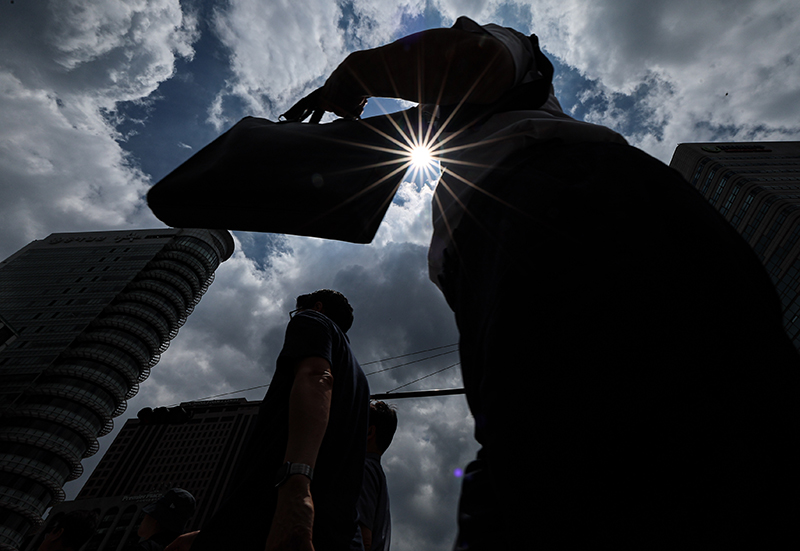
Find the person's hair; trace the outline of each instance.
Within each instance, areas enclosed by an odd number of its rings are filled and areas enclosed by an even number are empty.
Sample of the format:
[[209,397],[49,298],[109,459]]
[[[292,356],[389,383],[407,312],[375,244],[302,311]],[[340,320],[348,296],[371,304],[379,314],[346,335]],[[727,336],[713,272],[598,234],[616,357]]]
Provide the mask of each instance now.
[[86,510],[75,510],[62,515],[54,521],[48,532],[53,532],[63,529],[63,532],[61,536],[63,547],[71,548],[76,551],[88,541],[95,531],[99,521],[99,516],[97,512]]
[[341,330],[346,333],[352,325],[353,321],[353,309],[344,295],[337,291],[326,289],[322,289],[312,293],[298,296],[296,300],[296,307],[311,309],[318,302],[322,303],[327,317],[334,321]]
[[382,401],[371,401],[370,405],[369,422],[370,426],[374,425],[376,428],[376,436],[375,442],[382,455],[392,442],[398,424],[395,406],[389,405]]

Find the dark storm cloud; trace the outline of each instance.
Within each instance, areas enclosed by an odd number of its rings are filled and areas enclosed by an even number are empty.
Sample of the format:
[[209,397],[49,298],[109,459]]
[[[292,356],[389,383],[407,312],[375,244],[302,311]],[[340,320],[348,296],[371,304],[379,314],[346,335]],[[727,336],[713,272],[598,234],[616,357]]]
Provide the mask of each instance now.
[[453,472],[458,468],[463,468],[474,455],[478,447],[472,438],[472,426],[463,396],[400,400],[396,401],[400,431],[383,459],[393,507],[393,548],[406,549],[451,549],[456,522],[456,507],[461,481]]

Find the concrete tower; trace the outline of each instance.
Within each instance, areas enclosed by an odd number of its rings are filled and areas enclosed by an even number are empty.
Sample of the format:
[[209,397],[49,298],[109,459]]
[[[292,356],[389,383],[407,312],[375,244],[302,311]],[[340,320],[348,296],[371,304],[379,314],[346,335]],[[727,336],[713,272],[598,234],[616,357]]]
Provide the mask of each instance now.
[[123,551],[138,542],[137,529],[144,515],[142,507],[156,500],[169,488],[177,487],[189,491],[197,500],[197,509],[185,528],[187,532],[201,529],[205,521],[217,510],[235,476],[235,467],[245,450],[259,411],[260,401],[252,402],[241,398],[181,403],[179,407],[140,410],[137,418],[128,419],[74,501],[66,501],[55,506],[50,512],[45,525],[26,547],[26,551],[34,551],[59,515],[77,510],[99,511],[100,525],[81,551]]
[[215,269],[234,252],[233,238],[226,230],[166,229],[56,234],[28,245],[0,264],[0,549],[16,548],[28,530],[39,523],[47,507],[64,500],[63,484],[82,474],[81,460],[97,452],[97,438],[112,431],[112,419],[126,411],[126,401],[134,396],[212,281]]

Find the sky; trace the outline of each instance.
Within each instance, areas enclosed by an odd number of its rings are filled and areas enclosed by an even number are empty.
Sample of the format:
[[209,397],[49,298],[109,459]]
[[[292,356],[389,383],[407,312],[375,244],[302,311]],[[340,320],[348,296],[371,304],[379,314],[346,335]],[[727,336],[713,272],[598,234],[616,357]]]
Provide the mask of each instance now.
[[[539,1],[241,0],[2,0],[0,7],[0,257],[5,258],[29,242],[57,232],[164,227],[148,210],[144,197],[148,188],[241,118],[250,115],[274,119],[302,96],[323,84],[328,74],[353,50],[378,46],[415,31],[451,25],[459,15],[535,33],[556,67],[555,90],[565,110],[575,118],[607,126],[623,134],[629,142],[666,163],[681,141],[800,141],[800,5],[794,0],[543,0]],[[117,423],[118,427],[141,408],[168,405],[266,384],[270,379],[296,295],[320,288],[336,288],[348,296],[355,309],[355,322],[349,334],[355,355],[364,363],[450,345],[459,341],[452,315],[436,287],[428,280],[426,254],[431,232],[430,199],[436,181],[405,181],[371,245],[359,245],[301,237],[235,232],[236,253],[218,269],[214,283]],[[451,549],[460,481],[453,472],[474,457],[473,424],[463,396],[395,400],[401,426],[384,459],[392,505],[394,551]],[[368,377],[373,392],[385,392],[458,362],[454,347],[364,366],[367,373],[414,360],[437,356]],[[457,365],[402,389],[457,388],[461,383]],[[85,461],[86,474],[65,488],[72,499],[117,432],[101,439],[101,453]],[[365,115],[401,107],[396,101],[372,100]],[[260,400],[264,388],[229,396]]]

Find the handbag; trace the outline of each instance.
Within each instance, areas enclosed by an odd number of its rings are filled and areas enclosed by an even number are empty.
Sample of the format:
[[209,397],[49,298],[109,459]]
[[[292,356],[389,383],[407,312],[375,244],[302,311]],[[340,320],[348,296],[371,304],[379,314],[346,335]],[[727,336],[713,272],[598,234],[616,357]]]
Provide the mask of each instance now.
[[245,117],[153,186],[147,194],[148,205],[159,220],[172,227],[241,230],[310,236],[359,243],[371,242],[401,182],[409,163],[408,146],[422,123],[417,107],[405,111],[358,120],[339,120],[325,124],[313,124],[294,121],[274,122],[261,118]]

